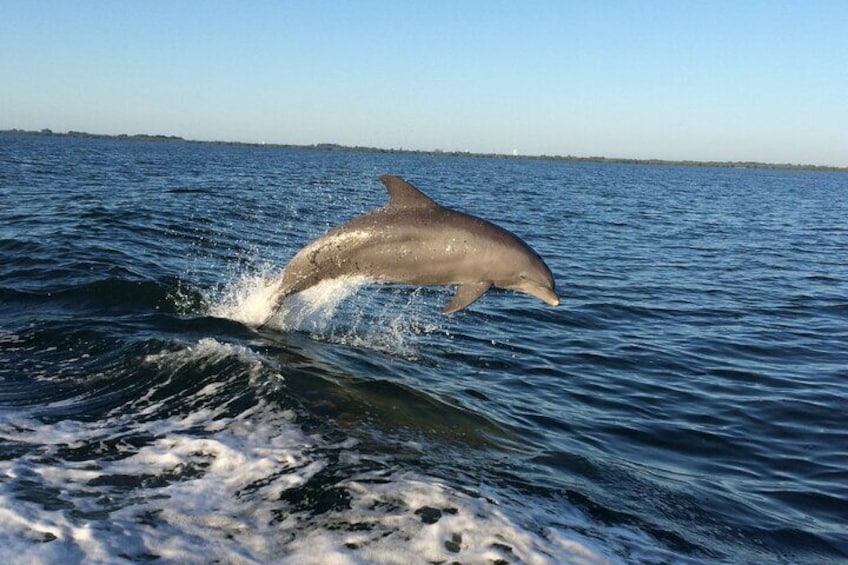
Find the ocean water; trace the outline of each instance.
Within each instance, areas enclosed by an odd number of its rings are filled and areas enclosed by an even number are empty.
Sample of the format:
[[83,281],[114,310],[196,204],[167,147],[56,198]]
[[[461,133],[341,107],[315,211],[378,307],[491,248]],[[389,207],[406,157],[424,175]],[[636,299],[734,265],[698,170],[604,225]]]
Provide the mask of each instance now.
[[[841,173],[624,165],[7,135],[0,135],[0,563],[481,563],[839,563],[848,561],[848,177]],[[300,247],[339,223],[385,203],[380,173],[402,175],[442,204],[486,218],[520,235],[547,260],[563,302],[555,309],[525,295],[491,291],[468,310],[449,317],[437,314],[449,290],[331,281],[292,299],[268,327],[256,327],[269,312],[267,285]]]

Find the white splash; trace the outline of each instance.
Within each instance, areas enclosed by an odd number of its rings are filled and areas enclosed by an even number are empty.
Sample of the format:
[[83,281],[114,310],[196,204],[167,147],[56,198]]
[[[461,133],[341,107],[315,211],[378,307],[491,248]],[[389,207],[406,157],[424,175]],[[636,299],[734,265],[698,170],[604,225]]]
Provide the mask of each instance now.
[[286,299],[268,324],[286,331],[296,330],[319,334],[323,333],[329,328],[330,323],[338,308],[345,299],[355,293],[370,280],[364,277],[344,277],[324,281]]
[[[284,332],[297,331],[309,333],[315,338],[335,343],[379,351],[408,358],[416,358],[414,338],[419,335],[439,331],[441,324],[437,310],[423,301],[422,292],[393,292],[375,283],[366,292],[360,292],[362,288],[372,282],[365,277],[343,277],[327,280],[285,299],[275,312],[275,294],[279,278],[262,273],[245,273],[237,275],[208,299],[210,305],[209,314],[251,325],[264,325]],[[346,299],[357,293],[356,302],[342,307]]]
[[226,284],[218,292],[216,296],[212,296],[209,300],[211,304],[209,313],[214,316],[230,319],[247,324],[256,325],[264,323],[272,313],[274,305],[277,285],[277,279],[262,273],[242,273]]
[[286,298],[275,312],[276,298],[279,276],[272,277],[262,273],[245,273],[238,276],[220,290],[218,296],[211,297],[209,314],[252,325],[265,324],[283,330],[320,331],[325,328],[341,302],[369,281],[363,277],[345,277],[323,281],[316,285],[300,293]]

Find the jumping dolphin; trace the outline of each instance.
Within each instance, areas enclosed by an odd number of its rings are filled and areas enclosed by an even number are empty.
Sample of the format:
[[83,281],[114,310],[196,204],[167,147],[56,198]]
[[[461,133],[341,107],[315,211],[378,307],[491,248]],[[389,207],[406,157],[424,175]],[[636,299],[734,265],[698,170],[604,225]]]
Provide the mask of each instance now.
[[273,294],[274,313],[285,298],[315,285],[321,281],[346,276],[361,276],[369,280],[422,286],[439,285],[458,285],[455,295],[440,311],[444,314],[450,314],[466,308],[493,286],[529,294],[553,306],[560,303],[551,271],[538,254],[516,235],[485,220],[441,206],[401,178],[385,174],[380,179],[389,192],[389,201],[385,206],[353,219],[329,232],[301,249],[285,268]]

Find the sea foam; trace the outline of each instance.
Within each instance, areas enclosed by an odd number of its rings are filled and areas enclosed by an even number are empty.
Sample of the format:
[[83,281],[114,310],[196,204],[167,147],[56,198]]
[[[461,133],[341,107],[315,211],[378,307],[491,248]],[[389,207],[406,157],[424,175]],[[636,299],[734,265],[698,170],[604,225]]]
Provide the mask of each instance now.
[[[362,453],[354,439],[334,443],[303,431],[296,413],[260,399],[231,415],[227,398],[187,413],[172,413],[168,397],[156,401],[153,393],[97,421],[44,422],[34,414],[7,412],[0,415],[0,441],[7,445],[27,445],[27,454],[0,463],[0,562],[55,563],[125,563],[149,560],[184,563],[233,562],[248,563],[347,564],[370,563],[401,564],[460,561],[469,564],[504,561],[536,564],[617,562],[591,540],[564,528],[534,527],[535,517],[509,504],[501,505],[496,494],[479,489],[461,490],[438,478],[399,468],[384,456]],[[261,356],[237,346],[206,338],[182,348],[149,355],[143,361],[175,373],[187,363],[214,363],[230,357],[248,366],[263,362]],[[219,395],[213,385],[196,389],[186,401]],[[585,519],[574,509],[570,522],[585,525]],[[90,455],[67,457],[67,452]],[[551,523],[550,515],[540,522]]]

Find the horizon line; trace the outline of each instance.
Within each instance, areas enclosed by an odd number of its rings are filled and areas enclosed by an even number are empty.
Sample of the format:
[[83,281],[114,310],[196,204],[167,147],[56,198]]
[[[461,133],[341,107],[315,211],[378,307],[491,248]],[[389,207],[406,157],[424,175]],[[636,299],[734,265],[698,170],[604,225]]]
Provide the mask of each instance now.
[[290,148],[368,152],[496,158],[624,164],[733,168],[746,168],[848,172],[848,166],[806,164],[802,163],[777,163],[757,161],[708,161],[693,159],[636,158],[619,157],[535,154],[505,153],[433,149],[380,148],[375,146],[347,145],[331,142],[306,144],[223,140],[206,140],[188,139],[181,136],[173,135],[138,133],[104,134],[70,130],[63,132],[45,128],[38,130],[26,130],[18,128],[0,130],[0,134],[9,134],[43,136],[74,137],[139,141],[179,142],[200,144]]

